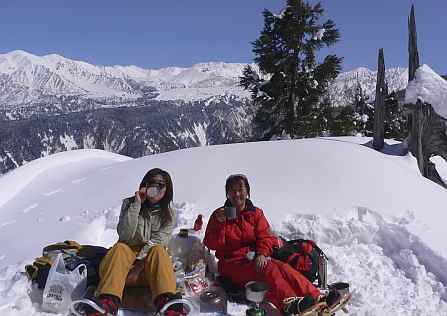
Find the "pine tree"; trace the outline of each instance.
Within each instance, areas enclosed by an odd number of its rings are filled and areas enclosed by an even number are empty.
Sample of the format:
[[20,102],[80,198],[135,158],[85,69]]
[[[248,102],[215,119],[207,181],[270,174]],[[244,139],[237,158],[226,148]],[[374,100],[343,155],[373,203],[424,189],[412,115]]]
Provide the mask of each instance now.
[[403,109],[398,103],[395,91],[389,94],[385,100],[385,138],[392,139],[400,140],[401,141],[407,136],[408,132],[407,125],[408,127],[407,119]]
[[324,12],[320,2],[313,6],[302,0],[287,0],[287,5],[280,15],[275,15],[268,10],[264,10],[264,27],[259,38],[253,44],[253,51],[255,55],[255,61],[259,68],[260,75],[250,66],[246,67],[240,81],[241,86],[251,91],[254,104],[258,107],[254,120],[257,133],[259,139],[270,139],[287,133],[291,138],[308,136],[309,118],[315,116],[311,114],[319,103],[330,82],[337,77],[341,69],[341,59],[335,55],[327,55],[323,62],[319,63],[316,58],[316,52],[325,46],[330,46],[337,42],[340,36],[334,22],[329,20],[321,24],[318,23]]
[[362,86],[358,80],[354,92],[354,99],[352,104],[354,109],[354,121],[356,134],[360,134],[364,136],[373,136],[374,118],[374,106],[368,102],[369,98],[364,92]]
[[345,106],[341,106],[332,108],[332,123],[330,126],[331,136],[353,136],[357,134],[356,127],[356,119],[355,121],[356,114],[354,108],[350,105]]

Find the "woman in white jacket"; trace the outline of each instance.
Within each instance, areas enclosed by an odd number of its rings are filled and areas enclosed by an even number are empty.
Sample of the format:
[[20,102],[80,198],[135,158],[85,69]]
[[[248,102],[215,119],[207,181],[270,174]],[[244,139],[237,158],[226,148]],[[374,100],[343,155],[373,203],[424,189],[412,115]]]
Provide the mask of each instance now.
[[[108,315],[116,315],[121,301],[126,281],[130,270],[143,277],[142,283],[150,289],[156,307],[159,311],[166,303],[173,299],[180,298],[176,293],[176,280],[171,260],[165,247],[171,236],[175,223],[176,215],[170,206],[173,196],[173,187],[171,178],[167,171],[156,168],[148,171],[142,180],[134,196],[123,200],[117,231],[119,236],[118,242],[110,249],[100,265],[100,282],[97,290],[98,302]],[[176,304],[169,307],[165,314],[171,316],[179,316],[186,315],[181,304]],[[100,313],[92,311],[88,316],[100,316]]]

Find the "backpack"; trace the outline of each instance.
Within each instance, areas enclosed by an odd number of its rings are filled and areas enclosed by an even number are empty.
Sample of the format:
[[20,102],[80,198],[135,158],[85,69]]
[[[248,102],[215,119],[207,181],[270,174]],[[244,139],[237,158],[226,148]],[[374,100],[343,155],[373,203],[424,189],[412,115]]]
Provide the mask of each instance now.
[[324,253],[312,240],[300,239],[290,240],[288,241],[280,237],[284,244],[279,248],[274,248],[272,257],[283,262],[287,263],[306,277],[312,283],[323,276],[320,275],[319,269],[322,260],[328,260],[327,256]]
[[99,265],[102,259],[107,253],[108,249],[100,246],[85,245],[81,245],[75,241],[66,240],[68,241],[51,244],[43,248],[41,257],[36,258],[33,263],[25,266],[25,270],[28,277],[33,283],[36,283],[39,289],[44,289],[48,276],[51,267],[58,254],[62,253],[65,265],[68,270],[72,271],[82,264],[84,264],[87,268],[87,285],[96,285],[99,281]]

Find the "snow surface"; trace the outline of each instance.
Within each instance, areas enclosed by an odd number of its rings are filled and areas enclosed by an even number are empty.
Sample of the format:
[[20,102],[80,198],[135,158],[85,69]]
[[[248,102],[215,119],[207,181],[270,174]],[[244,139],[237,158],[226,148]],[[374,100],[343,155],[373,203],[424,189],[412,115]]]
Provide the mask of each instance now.
[[431,104],[436,113],[445,119],[447,119],[447,81],[432,70],[429,66],[424,64],[416,70],[415,79],[409,82],[405,94],[405,103],[410,104],[416,104],[418,99],[425,103]]
[[[242,172],[250,178],[252,199],[257,206],[263,208],[275,231],[289,238],[303,237],[315,239],[330,258],[328,270],[330,281],[350,281],[353,294],[349,315],[447,315],[447,244],[443,241],[447,198],[446,190],[419,175],[415,159],[410,156],[397,156],[382,154],[362,145],[371,139],[348,137],[236,144],[193,148],[134,159],[128,159],[107,153],[100,156],[97,151],[70,151],[34,161],[11,172],[0,178],[0,193],[8,198],[0,207],[0,314],[17,316],[44,315],[38,304],[41,293],[30,285],[23,274],[24,265],[32,261],[48,243],[71,239],[86,243],[110,246],[117,240],[116,227],[122,198],[132,195],[145,172],[152,167],[160,167],[169,171],[173,177],[175,193],[173,206],[179,213],[179,227],[191,227],[196,214],[203,214],[206,221],[214,209],[224,203],[224,181],[229,174]],[[244,315],[246,306],[229,304],[230,315]]]
[[442,157],[438,156],[433,156],[435,157],[431,157],[430,160],[431,162],[435,163],[437,172],[445,183],[447,183],[447,163]]
[[125,156],[120,155],[100,150],[92,149],[86,149],[84,150],[68,151],[55,154],[47,157],[34,160],[26,164],[19,168],[13,170],[0,177],[0,208],[12,198],[17,196],[20,192],[24,190],[37,178],[43,174],[54,172],[59,168],[65,169],[66,168],[72,172],[84,172],[118,162],[125,161],[131,159]]

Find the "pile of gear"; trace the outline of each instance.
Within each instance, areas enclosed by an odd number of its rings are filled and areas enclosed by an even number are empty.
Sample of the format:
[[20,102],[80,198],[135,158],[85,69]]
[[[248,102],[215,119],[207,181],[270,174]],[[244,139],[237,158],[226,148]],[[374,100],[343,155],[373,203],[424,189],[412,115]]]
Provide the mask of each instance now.
[[[267,285],[261,282],[248,282],[244,289],[233,284],[228,280],[219,276],[217,270],[217,261],[213,254],[205,248],[200,238],[196,236],[194,229],[181,229],[179,233],[172,237],[168,245],[168,249],[172,259],[177,281],[177,288],[183,297],[169,302],[159,313],[161,316],[170,305],[181,303],[187,308],[188,314],[213,313],[227,314],[227,300],[252,305],[245,313],[249,316],[281,315],[280,311],[270,304],[264,302],[264,296],[268,289]],[[73,241],[66,241],[45,247],[41,257],[37,258],[32,264],[25,267],[28,277],[39,289],[43,290],[42,309],[49,312],[58,313],[67,313],[79,316],[83,315],[83,308],[87,305],[105,314],[91,299],[94,295],[94,291],[98,283],[98,271],[100,262],[107,252],[106,248],[96,246],[82,245]],[[337,290],[342,296],[341,302],[326,315],[324,309],[312,311],[314,316],[327,315],[332,315],[339,310],[347,311],[345,307],[351,296],[349,289],[349,284],[341,282],[327,285],[327,257],[324,253],[313,241],[301,239],[287,241],[281,238],[282,246],[274,251],[273,257],[289,264],[312,282],[317,283],[321,293],[325,295],[331,290]],[[155,315],[155,310],[149,306],[142,306],[124,301],[122,308],[144,310],[150,315]]]

